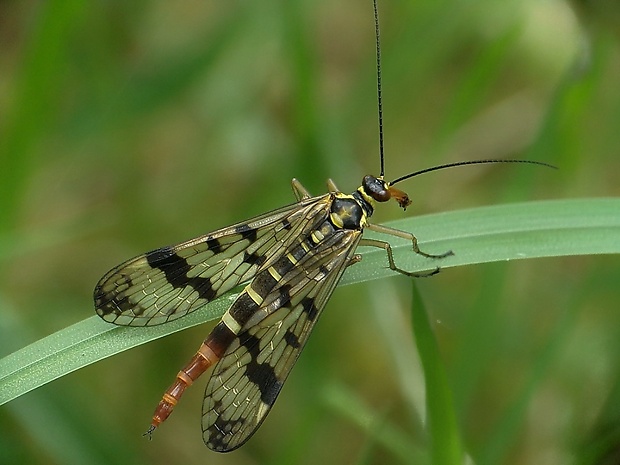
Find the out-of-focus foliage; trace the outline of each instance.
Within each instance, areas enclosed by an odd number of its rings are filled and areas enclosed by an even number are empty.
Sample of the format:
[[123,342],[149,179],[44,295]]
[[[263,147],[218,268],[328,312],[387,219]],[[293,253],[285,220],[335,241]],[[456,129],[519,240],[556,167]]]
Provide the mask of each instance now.
[[[281,0],[208,2],[91,1],[0,2],[0,357],[93,314],[91,288],[106,270],[135,254],[197,235],[293,201],[288,180],[296,176],[313,192],[322,192],[328,175],[346,192],[355,188],[364,174],[378,171],[374,42],[371,2]],[[560,171],[506,166],[472,167],[430,174],[402,184],[415,201],[405,215],[538,199],[617,196],[620,146],[620,57],[615,2],[584,3],[586,9],[560,1],[380,1],[387,178],[436,164],[476,158],[529,158],[557,164]],[[226,457],[209,452],[201,442],[199,422],[203,382],[190,389],[174,414],[149,442],[140,437],[160,396],[210,328],[194,328],[93,365],[0,407],[0,464],[105,464],[402,463],[426,456],[420,376],[409,328],[410,282],[400,277],[337,290],[267,422],[247,445]],[[620,323],[617,257],[594,256],[512,262],[446,270],[434,278],[417,282],[438,338],[465,450],[475,464],[614,464],[620,452]],[[404,217],[395,205],[377,212],[374,222]]]

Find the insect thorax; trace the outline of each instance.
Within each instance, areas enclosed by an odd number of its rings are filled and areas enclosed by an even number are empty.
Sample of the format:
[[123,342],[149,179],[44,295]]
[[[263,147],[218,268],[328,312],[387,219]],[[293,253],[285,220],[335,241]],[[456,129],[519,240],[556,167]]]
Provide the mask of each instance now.
[[352,194],[347,194],[337,193],[332,203],[330,214],[330,220],[335,227],[340,229],[359,230],[364,228],[367,222],[367,218],[373,214],[373,206],[357,191]]

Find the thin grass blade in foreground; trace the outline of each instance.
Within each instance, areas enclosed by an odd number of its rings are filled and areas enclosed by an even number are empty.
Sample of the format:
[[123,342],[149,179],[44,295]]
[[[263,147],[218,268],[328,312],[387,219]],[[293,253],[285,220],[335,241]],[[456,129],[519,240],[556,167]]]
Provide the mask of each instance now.
[[[522,203],[464,210],[410,218],[388,224],[392,227],[415,233],[423,250],[434,254],[452,250],[456,254],[439,262],[422,258],[411,252],[411,244],[397,239],[393,241],[394,257],[400,267],[413,271],[431,270],[440,264],[443,269],[454,266],[524,258],[620,253],[620,199],[604,198]],[[229,295],[184,318],[161,326],[146,328],[117,327],[106,323],[94,316],[40,340],[0,360],[0,405],[68,373],[130,348],[221,316],[236,296]],[[364,257],[361,263],[351,267],[342,279],[342,284],[349,284],[376,279],[394,274],[387,266],[385,252],[376,250],[366,253],[362,250]]]
[[424,303],[414,282],[412,283],[413,295],[411,312],[414,337],[423,367],[427,396],[426,395],[427,429],[430,438],[432,465],[460,465],[463,461],[463,453],[452,396],[445,369],[442,362],[437,342],[430,324]]

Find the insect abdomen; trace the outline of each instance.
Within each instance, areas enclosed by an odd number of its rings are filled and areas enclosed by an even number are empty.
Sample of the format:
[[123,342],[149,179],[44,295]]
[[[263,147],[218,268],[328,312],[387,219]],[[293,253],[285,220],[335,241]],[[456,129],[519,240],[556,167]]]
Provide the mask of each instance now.
[[179,372],[174,382],[163,395],[161,400],[156,408],[152,419],[151,426],[147,434],[149,434],[164,421],[165,421],[172,412],[186,388],[190,386],[197,378],[222,357],[230,344],[237,335],[222,321],[215,326],[194,356]]

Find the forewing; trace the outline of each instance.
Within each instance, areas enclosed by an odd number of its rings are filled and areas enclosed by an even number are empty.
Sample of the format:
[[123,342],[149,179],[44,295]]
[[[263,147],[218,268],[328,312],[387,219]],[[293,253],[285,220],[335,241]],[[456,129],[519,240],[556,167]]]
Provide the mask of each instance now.
[[[270,410],[317,320],[355,251],[361,237],[361,231],[339,230],[330,239],[323,242],[288,274],[282,277],[273,292],[282,305],[257,324],[242,331],[215,367],[206,388],[202,416],[203,438],[208,447],[218,452],[226,452],[237,448],[247,441],[260,425]],[[279,291],[284,286],[290,286],[288,301],[282,301]],[[275,300],[268,297],[264,298],[266,305]]]
[[304,220],[308,209],[326,197],[321,196],[304,200],[249,220],[176,245],[158,249],[136,257],[110,270],[97,284],[94,291],[95,308],[98,315],[105,320],[118,325],[139,326],[158,325],[183,316],[199,308],[238,285],[251,279],[259,268],[284,244],[289,242],[290,231],[295,230],[296,223]]

